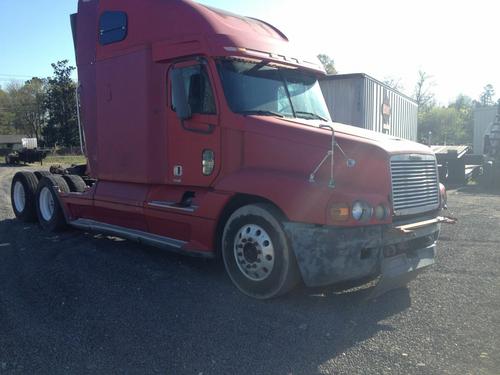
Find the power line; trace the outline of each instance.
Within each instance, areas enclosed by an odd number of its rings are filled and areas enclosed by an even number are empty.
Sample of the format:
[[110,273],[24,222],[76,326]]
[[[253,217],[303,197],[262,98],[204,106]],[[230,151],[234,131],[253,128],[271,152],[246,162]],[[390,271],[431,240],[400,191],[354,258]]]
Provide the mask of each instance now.
[[20,74],[4,73],[0,73],[0,76],[9,77],[21,77],[28,78],[35,77],[38,75],[26,75]]

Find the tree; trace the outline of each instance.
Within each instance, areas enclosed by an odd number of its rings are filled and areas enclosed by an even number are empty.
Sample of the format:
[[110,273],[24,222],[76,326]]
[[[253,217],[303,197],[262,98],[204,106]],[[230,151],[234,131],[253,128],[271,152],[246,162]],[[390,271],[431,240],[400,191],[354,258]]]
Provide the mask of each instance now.
[[419,123],[419,127],[420,139],[426,139],[429,132],[432,132],[432,144],[454,144],[457,137],[461,137],[460,136],[455,128],[458,121],[458,116],[457,111],[452,108],[440,107],[435,107],[421,114],[421,119]]
[[0,134],[10,134],[14,133],[14,129],[12,125],[13,114],[10,108],[10,98],[8,93],[0,88]]
[[423,140],[427,140],[429,132],[432,132],[432,144],[447,144],[451,145],[466,144],[472,144],[473,138],[473,102],[471,98],[460,94],[457,98],[446,107],[431,107],[419,114],[419,139]]
[[414,93],[413,97],[417,102],[419,108],[419,112],[425,111],[434,106],[435,104],[434,94],[431,90],[434,85],[434,82],[430,81],[432,77],[425,72],[419,69],[417,82],[415,86]]
[[449,107],[453,108],[458,111],[458,115],[459,123],[456,125],[461,129],[459,133],[463,135],[461,138],[457,136],[457,143],[462,144],[473,144],[474,122],[473,113],[474,105],[474,101],[469,97],[462,94],[459,94],[454,102],[450,103]]
[[72,146],[79,144],[79,136],[77,122],[75,92],[76,86],[75,82],[71,79],[71,73],[75,68],[68,65],[68,60],[63,60],[56,63],[51,64],[54,71],[53,76],[48,79],[47,88],[47,94],[45,102],[45,107],[47,111],[47,124],[43,132],[46,145],[53,146],[57,145]]
[[46,94],[45,90],[46,80],[35,77],[25,82],[24,85],[17,83],[11,83],[8,88],[9,100],[9,109],[12,115],[11,122],[11,127],[15,132],[35,138],[40,139],[45,122],[46,117],[45,104],[45,98]]
[[481,106],[487,106],[494,105],[494,101],[495,91],[492,84],[487,84],[483,89],[483,91],[480,96],[479,102]]
[[337,74],[337,70],[335,68],[334,60],[329,56],[325,54],[321,54],[317,55],[318,60],[319,59],[323,66],[327,74]]
[[384,78],[383,83],[395,90],[400,91],[403,89],[403,85],[401,83],[401,78],[397,78],[390,76]]

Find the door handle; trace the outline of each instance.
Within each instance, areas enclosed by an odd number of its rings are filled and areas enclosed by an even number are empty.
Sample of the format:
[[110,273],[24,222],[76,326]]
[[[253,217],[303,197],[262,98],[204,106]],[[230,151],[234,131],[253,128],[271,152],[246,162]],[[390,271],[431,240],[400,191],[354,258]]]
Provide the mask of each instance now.
[[184,130],[196,133],[203,134],[208,134],[206,135],[213,133],[214,129],[215,129],[215,125],[211,124],[202,124],[206,126],[206,129],[201,129],[199,128],[186,126],[185,122],[183,119],[181,122],[182,127]]

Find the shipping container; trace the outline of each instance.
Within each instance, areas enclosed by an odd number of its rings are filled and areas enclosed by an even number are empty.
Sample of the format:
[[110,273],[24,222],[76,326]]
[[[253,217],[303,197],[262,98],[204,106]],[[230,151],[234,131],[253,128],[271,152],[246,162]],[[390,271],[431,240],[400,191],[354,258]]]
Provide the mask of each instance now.
[[495,120],[497,112],[497,106],[488,106],[474,109],[473,118],[474,116],[474,127],[473,150],[474,154],[484,154],[484,137],[489,134],[489,130],[491,125]]
[[334,121],[356,126],[411,140],[417,141],[417,123],[418,105],[413,99],[364,73],[329,75],[322,79],[320,83],[327,106]]

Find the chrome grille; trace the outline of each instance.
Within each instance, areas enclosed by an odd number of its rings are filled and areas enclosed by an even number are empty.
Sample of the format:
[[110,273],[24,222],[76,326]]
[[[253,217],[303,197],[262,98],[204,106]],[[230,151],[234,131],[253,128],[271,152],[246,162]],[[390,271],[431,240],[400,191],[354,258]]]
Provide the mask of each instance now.
[[436,160],[433,155],[396,155],[391,158],[392,198],[394,215],[406,215],[419,213],[437,209],[439,205],[439,186]]

